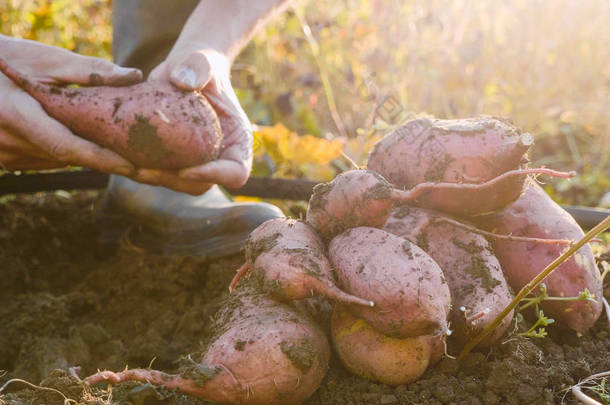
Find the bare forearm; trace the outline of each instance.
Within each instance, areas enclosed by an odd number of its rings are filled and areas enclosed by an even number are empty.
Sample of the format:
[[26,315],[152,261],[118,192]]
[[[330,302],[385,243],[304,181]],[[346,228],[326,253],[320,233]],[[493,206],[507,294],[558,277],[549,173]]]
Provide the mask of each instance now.
[[177,45],[194,47],[203,45],[223,53],[232,61],[259,28],[265,24],[271,17],[282,11],[290,0],[201,0],[187,21],[178,40]]

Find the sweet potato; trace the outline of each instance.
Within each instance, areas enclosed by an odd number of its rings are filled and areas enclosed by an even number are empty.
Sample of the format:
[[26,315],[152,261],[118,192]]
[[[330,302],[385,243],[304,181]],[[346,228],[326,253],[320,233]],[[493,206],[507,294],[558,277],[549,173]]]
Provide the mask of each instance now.
[[[541,306],[546,315],[555,319],[557,326],[572,329],[579,332],[583,332],[593,325],[602,312],[602,288],[600,274],[596,266],[590,245],[585,245],[570,259],[557,268],[553,273],[544,280],[549,296],[566,297],[577,296],[587,288],[595,296],[597,302],[587,301],[544,301]],[[496,233],[530,237],[578,240],[585,234],[571,216],[548,196],[541,187],[530,180],[523,195],[515,202],[500,212],[482,217],[476,218],[477,225]],[[523,287],[549,264],[561,254],[566,246],[557,244],[544,244],[513,241],[495,238],[492,242],[494,250],[509,284],[517,291]]]
[[230,289],[234,288],[242,277],[250,271],[258,284],[259,288],[274,295],[277,299],[286,300],[302,299],[316,294],[322,294],[335,300],[370,306],[374,304],[343,292],[336,286],[330,264],[325,255],[325,248],[320,238],[312,227],[304,222],[298,220],[282,218],[277,218],[266,221],[254,230],[248,237],[245,248],[246,262],[238,271],[231,283]]
[[365,170],[352,170],[339,174],[331,182],[319,184],[314,187],[307,209],[306,220],[324,237],[328,239],[348,229],[360,226],[382,227],[393,206],[392,186],[383,177],[373,171]]
[[[442,183],[421,183],[408,190],[404,190],[396,188],[376,172],[369,170],[352,170],[340,174],[330,182],[315,186],[309,202],[306,218],[309,223],[327,240],[347,229],[361,226],[382,227],[389,215],[394,204],[407,204],[439,206],[446,211],[454,211],[464,215],[475,212],[480,213],[488,206],[472,198],[494,198],[495,192],[513,178],[535,173],[566,177],[573,175],[546,169],[524,169],[506,172],[486,182],[474,184]],[[435,198],[440,195],[443,198],[435,202],[429,199],[430,195]]]
[[[207,99],[198,92],[183,92],[170,85],[157,82],[146,82],[124,87],[107,87],[103,86],[74,88],[60,87],[31,81],[9,66],[4,60],[0,59],[0,70],[41,104],[47,114],[64,124],[76,134],[118,153],[139,167],[165,169],[178,169],[202,164],[217,157],[222,139],[218,117]],[[95,85],[96,77],[92,75],[91,82]]]
[[212,338],[200,362],[192,362],[183,366],[177,375],[149,369],[133,369],[116,373],[108,371],[99,372],[85,379],[90,385],[105,381],[115,384],[130,380],[136,380],[162,386],[204,399],[230,404],[249,404],[272,405],[299,404],[306,400],[319,386],[328,368],[330,348],[326,337],[311,320],[293,309],[247,287],[232,294],[216,316],[212,330],[218,333]]
[[336,305],[331,318],[331,337],[336,351],[345,367],[351,372],[361,377],[388,385],[394,385],[407,384],[416,380],[422,375],[433,360],[439,358],[442,354],[443,345],[441,341],[443,337],[427,335],[402,339],[395,339],[376,331],[363,320],[355,317],[343,306]]
[[369,227],[357,227],[349,230],[333,238],[329,246],[329,257],[335,269],[338,284],[344,291],[375,302],[375,308],[350,305],[349,307],[353,314],[363,319],[378,331],[390,337],[401,338],[432,334],[443,335],[448,333],[447,318],[450,306],[450,292],[441,270],[436,262],[422,250],[407,240],[382,230]]
[[[441,214],[419,208],[405,206],[394,209],[383,229],[408,240],[416,244],[430,255],[440,266],[448,283],[452,299],[452,307],[450,318],[453,332],[451,336],[456,338],[462,345],[480,332],[511,302],[513,295],[503,274],[499,263],[486,239],[478,234],[459,227],[449,222],[442,221],[446,217]],[[513,316],[512,311],[494,331],[480,345],[489,346],[499,339],[511,323]]]
[[[526,153],[534,141],[529,133],[521,133],[518,129],[504,121],[488,117],[479,118],[454,120],[419,119],[408,122],[387,135],[375,145],[368,158],[368,169],[376,171],[396,186],[414,190],[419,187],[420,191],[411,204],[458,215],[469,215],[491,212],[502,208],[519,197],[527,174],[543,173],[559,176],[571,175],[543,169],[526,169],[527,160]],[[453,184],[454,187],[440,186],[440,184]]]

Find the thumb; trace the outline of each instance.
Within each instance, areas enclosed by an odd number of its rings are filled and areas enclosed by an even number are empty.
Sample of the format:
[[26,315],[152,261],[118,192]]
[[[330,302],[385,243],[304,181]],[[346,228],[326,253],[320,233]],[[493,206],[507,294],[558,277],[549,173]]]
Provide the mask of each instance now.
[[188,91],[192,91],[200,89],[206,86],[210,80],[211,76],[211,66],[207,58],[203,53],[195,52],[188,55],[183,61],[172,68],[170,75],[170,80],[172,84],[181,89]]

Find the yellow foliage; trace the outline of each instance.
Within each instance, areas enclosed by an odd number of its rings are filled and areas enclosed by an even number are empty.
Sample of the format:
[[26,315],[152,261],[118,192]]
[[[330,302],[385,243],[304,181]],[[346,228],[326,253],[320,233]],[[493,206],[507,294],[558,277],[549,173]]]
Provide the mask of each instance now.
[[296,132],[291,131],[281,123],[273,126],[261,126],[254,131],[255,157],[259,157],[265,153],[269,155],[277,166],[280,177],[306,177],[318,180],[327,180],[332,178],[335,173],[329,166],[330,162],[339,157],[344,145],[343,141],[337,139],[329,140],[308,135],[299,136]]

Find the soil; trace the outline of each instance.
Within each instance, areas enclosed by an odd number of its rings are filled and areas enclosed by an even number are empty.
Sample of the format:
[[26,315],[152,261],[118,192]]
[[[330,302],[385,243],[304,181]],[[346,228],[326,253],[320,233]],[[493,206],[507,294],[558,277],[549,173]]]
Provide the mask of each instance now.
[[[207,403],[145,384],[126,383],[110,388],[84,386],[66,372],[69,367],[79,365],[82,377],[104,368],[113,370],[148,366],[167,371],[176,371],[180,357],[199,350],[206,337],[212,334],[210,319],[217,309],[235,270],[244,262],[241,254],[214,262],[204,262],[195,258],[164,257],[148,253],[127,242],[117,248],[99,245],[97,237],[103,225],[94,220],[93,209],[100,196],[97,192],[63,193],[59,192],[4,198],[0,204],[0,371],[0,385],[12,378],[20,378],[45,387],[51,387],[81,404],[177,404],[190,405]],[[490,349],[470,354],[461,365],[448,358],[442,360],[415,383],[394,387],[374,383],[348,374],[335,357],[322,385],[306,405],[431,404],[576,404],[574,397],[565,389],[591,374],[610,370],[610,339],[604,315],[593,329],[581,336],[552,329],[548,338],[532,340],[512,336]],[[64,399],[56,391],[37,389],[16,381],[0,397],[0,404],[64,404]]]

